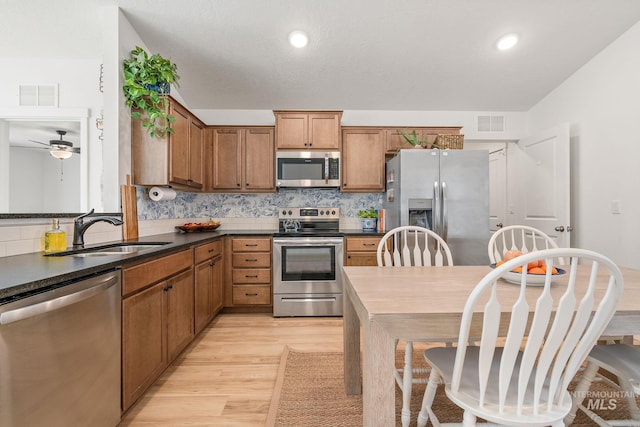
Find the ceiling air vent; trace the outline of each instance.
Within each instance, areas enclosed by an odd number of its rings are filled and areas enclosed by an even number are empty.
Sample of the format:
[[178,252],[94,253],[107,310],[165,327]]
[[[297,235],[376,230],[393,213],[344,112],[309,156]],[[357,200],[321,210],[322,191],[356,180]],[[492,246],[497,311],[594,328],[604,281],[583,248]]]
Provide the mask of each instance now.
[[58,90],[57,85],[19,85],[19,106],[35,106],[58,107]]
[[505,132],[505,116],[492,116],[485,115],[477,117],[477,132]]

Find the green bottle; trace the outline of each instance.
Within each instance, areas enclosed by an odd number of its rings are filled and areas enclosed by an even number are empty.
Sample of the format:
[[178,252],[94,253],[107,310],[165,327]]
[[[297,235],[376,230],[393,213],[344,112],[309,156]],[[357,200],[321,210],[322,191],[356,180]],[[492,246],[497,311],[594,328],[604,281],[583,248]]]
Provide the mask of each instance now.
[[53,228],[45,233],[44,252],[49,253],[58,252],[66,250],[66,233],[60,229],[59,219],[55,218],[53,221]]

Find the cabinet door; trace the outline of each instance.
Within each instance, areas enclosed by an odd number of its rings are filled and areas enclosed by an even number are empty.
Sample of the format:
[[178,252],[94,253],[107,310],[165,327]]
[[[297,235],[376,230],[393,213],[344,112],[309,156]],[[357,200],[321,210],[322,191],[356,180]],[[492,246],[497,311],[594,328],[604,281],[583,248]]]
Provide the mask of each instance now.
[[207,260],[195,266],[194,271],[194,323],[195,333],[198,334],[209,322],[212,318],[213,314],[212,305],[212,279],[211,275],[212,271],[211,267],[213,260]]
[[223,307],[223,289],[224,283],[223,276],[224,272],[223,267],[222,257],[213,258],[211,268],[211,293],[212,317],[216,315]]
[[376,129],[347,129],[343,131],[342,152],[342,192],[384,192],[384,130]]
[[172,104],[171,113],[176,118],[176,122],[172,126],[174,131],[169,137],[169,150],[170,154],[169,165],[169,182],[181,185],[189,186],[189,164],[190,160],[189,153],[189,140],[190,116],[187,110],[176,104]]
[[194,291],[193,289],[194,283],[192,270],[188,270],[167,280],[167,286],[165,287],[167,342],[168,361],[171,362],[186,346],[191,341],[194,336]]
[[300,149],[309,148],[308,115],[305,113],[276,113],[276,127],[277,149],[284,149],[295,148]]
[[190,122],[189,137],[189,186],[202,189],[204,185],[204,134],[204,126],[200,123],[192,119]]
[[308,148],[315,149],[325,149],[338,150],[340,142],[340,115],[337,113],[310,113],[308,116],[308,124],[309,134],[308,141],[309,143]]
[[122,303],[122,362],[122,410],[127,410],[144,391],[157,377],[167,365],[165,336],[163,322],[163,305],[165,282],[161,282],[157,285],[124,299]]
[[246,129],[244,136],[244,172],[245,178],[244,187],[246,191],[275,191],[275,180],[274,176],[275,164],[274,129],[266,128],[264,129]]
[[214,129],[212,137],[212,179],[211,188],[217,190],[241,190],[241,133],[240,129],[231,129]]

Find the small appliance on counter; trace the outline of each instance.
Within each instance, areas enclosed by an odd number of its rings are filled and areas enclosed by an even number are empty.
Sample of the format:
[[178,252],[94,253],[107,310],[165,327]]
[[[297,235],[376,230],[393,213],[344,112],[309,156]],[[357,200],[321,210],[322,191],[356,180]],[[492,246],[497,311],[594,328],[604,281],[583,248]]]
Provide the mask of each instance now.
[[273,313],[274,317],[295,316],[341,316],[343,311],[342,292],[343,238],[339,231],[339,208],[330,207],[314,208],[302,208],[288,207],[279,209],[279,232],[273,236]]

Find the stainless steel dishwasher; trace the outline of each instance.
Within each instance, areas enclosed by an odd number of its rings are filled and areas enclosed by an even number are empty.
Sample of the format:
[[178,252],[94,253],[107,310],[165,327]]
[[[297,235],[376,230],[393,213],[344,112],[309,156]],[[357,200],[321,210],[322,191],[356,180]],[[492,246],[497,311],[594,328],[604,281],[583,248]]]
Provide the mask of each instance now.
[[121,272],[117,270],[86,278],[40,293],[22,298],[0,306],[0,425],[4,427],[23,426],[97,426],[114,427],[120,422]]

